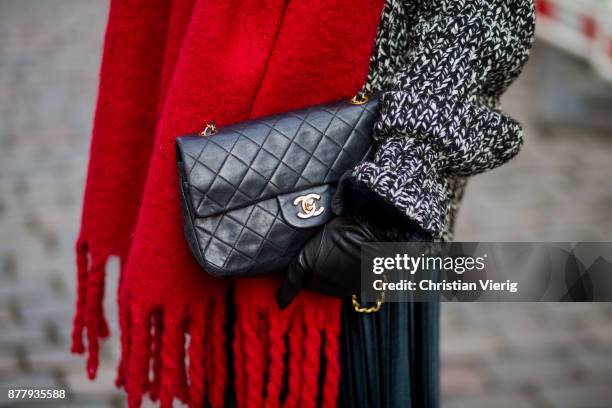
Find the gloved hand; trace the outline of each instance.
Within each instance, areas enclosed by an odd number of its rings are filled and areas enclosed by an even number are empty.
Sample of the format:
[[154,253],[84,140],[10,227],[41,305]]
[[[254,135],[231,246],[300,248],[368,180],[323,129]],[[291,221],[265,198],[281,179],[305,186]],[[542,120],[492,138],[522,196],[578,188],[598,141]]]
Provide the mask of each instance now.
[[319,293],[342,298],[358,292],[360,288],[360,258],[362,245],[373,244],[381,240],[372,229],[364,224],[345,217],[336,217],[329,222],[308,241],[297,257],[289,266],[284,280],[276,294],[277,305],[282,309],[288,306],[301,290],[305,288]]

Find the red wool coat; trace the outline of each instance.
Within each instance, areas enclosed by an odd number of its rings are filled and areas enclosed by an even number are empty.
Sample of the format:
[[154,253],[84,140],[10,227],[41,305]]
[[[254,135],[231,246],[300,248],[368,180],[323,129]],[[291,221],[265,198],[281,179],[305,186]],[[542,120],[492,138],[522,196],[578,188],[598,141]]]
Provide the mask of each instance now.
[[[222,407],[228,380],[232,381],[239,407],[280,406],[315,407],[318,393],[327,407],[336,405],[339,375],[338,344],[340,313],[339,301],[305,292],[285,311],[278,311],[273,296],[279,282],[274,278],[238,280],[233,297],[236,318],[232,330],[233,377],[229,379],[224,324],[229,282],[209,277],[193,260],[182,232],[174,146],[175,137],[202,129],[211,120],[221,126],[259,116],[349,97],[357,92],[364,82],[384,0],[293,1],[279,0],[112,0],[107,28],[80,236],[77,242],[78,294],[74,321],[73,352],[89,351],[87,365],[89,376],[94,378],[98,364],[99,339],[109,334],[102,306],[106,261],[111,254],[121,257],[119,302],[122,354],[116,383],[126,388],[130,407],[139,406],[145,393],[161,401],[162,406],[170,406],[175,397],[195,407],[207,400],[215,407]],[[318,382],[321,350],[326,359],[322,390]],[[288,393],[281,402],[282,377],[288,376]]]

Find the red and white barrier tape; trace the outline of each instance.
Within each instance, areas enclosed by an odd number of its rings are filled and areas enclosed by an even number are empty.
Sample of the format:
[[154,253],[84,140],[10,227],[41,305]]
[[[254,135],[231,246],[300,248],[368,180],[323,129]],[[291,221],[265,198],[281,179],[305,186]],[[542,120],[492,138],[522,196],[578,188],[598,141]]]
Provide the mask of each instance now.
[[536,24],[536,33],[538,37],[572,54],[590,61],[599,73],[605,78],[612,81],[612,1],[608,0],[536,0],[537,19]]

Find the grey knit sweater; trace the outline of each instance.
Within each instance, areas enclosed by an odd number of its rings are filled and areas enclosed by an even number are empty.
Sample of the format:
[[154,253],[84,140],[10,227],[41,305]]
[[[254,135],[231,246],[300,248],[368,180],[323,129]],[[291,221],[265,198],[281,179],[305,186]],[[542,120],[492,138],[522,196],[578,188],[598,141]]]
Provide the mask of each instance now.
[[[383,226],[405,229],[417,224],[435,239],[450,240],[453,220],[467,177],[500,166],[516,155],[522,145],[522,129],[519,123],[497,108],[500,96],[519,74],[528,56],[533,39],[535,14],[533,0],[387,0],[379,28],[367,82],[363,90],[367,92],[384,91],[380,101],[381,116],[375,127],[375,138],[379,148],[374,159],[360,164],[344,177],[334,201],[336,213],[352,213],[373,220],[382,220]],[[393,212],[401,219],[393,219]]]

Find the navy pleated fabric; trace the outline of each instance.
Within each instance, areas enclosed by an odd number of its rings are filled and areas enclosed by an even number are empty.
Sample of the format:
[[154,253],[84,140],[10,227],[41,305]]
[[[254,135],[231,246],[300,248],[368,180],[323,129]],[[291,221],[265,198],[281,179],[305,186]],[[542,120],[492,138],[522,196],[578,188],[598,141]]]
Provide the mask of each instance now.
[[368,314],[354,312],[350,300],[343,305],[341,344],[341,360],[342,368],[339,406],[343,408],[435,408],[439,407],[439,313],[440,307],[438,303],[419,303],[413,302],[385,303],[378,313]]

